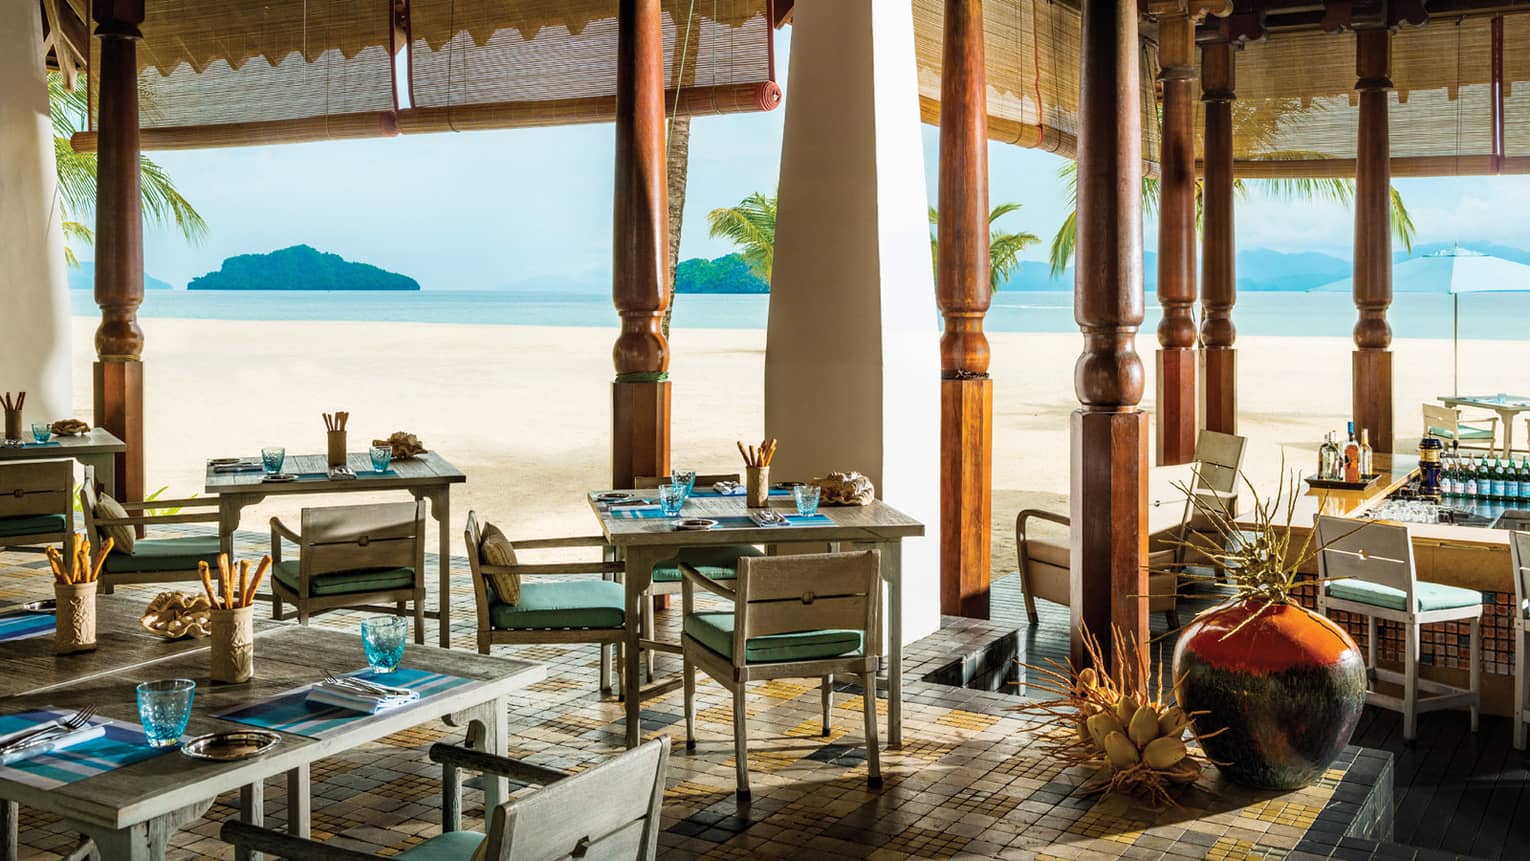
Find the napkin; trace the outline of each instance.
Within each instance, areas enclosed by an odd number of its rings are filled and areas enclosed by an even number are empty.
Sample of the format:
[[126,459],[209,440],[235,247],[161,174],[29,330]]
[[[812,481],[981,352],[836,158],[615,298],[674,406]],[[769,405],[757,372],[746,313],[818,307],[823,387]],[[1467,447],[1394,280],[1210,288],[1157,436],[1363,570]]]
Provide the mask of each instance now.
[[58,751],[86,741],[104,736],[106,727],[101,724],[90,724],[78,730],[66,733],[51,740],[27,747],[21,750],[9,753],[0,753],[0,766],[6,766],[42,755]]
[[263,470],[263,466],[258,463],[248,463],[243,462],[231,464],[219,464],[213,465],[212,470],[215,474],[230,473],[255,472],[259,472]]
[[758,526],[766,528],[775,527],[783,527],[790,524],[784,516],[779,516],[779,519],[773,518],[772,515],[764,512],[752,512],[748,515],[754,522]]
[[744,495],[746,491],[745,485],[736,482],[730,481],[719,481],[713,485],[713,490],[718,494],[722,496],[727,496]]
[[310,689],[306,696],[306,701],[369,714],[374,714],[414,702],[420,698],[417,691],[409,691],[405,694],[371,695],[332,685],[321,684]]

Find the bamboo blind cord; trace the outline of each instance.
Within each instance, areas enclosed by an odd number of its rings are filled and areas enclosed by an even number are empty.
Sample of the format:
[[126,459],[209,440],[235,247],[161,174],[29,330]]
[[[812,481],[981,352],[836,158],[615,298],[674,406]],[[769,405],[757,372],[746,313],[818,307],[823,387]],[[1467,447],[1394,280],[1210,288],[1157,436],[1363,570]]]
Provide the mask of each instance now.
[[[690,0],[683,42],[679,45],[680,54],[678,68],[673,85],[675,94],[665,138],[666,148],[666,159],[672,154],[672,129],[679,110],[681,98],[681,91],[684,85],[686,61],[689,50],[695,11],[695,0]],[[716,20],[716,3],[714,2],[714,20]]]

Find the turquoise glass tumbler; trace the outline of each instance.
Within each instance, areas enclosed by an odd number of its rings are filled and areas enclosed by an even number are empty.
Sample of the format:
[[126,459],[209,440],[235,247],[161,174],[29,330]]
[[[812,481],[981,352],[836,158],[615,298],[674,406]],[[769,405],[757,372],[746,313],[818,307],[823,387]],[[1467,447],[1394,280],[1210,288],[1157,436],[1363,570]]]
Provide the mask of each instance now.
[[407,618],[396,616],[390,616],[364,620],[360,626],[364,650],[369,667],[376,673],[390,673],[397,669],[403,656],[409,624]]
[[177,745],[185,731],[191,714],[196,683],[189,679],[169,679],[141,683],[136,687],[138,708],[141,723],[150,746],[160,748]]

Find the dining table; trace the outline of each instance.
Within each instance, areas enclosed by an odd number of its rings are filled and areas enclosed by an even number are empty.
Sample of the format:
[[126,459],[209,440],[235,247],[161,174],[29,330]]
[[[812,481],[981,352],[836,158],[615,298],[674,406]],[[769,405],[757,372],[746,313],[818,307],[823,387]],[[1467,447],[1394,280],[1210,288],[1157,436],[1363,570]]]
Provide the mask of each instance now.
[[126,452],[126,443],[105,429],[97,427],[78,435],[53,435],[46,443],[24,442],[19,445],[0,446],[0,461],[34,460],[71,458],[86,466],[92,466],[106,493],[116,497],[114,455]]
[[282,472],[295,478],[280,482],[268,480],[258,457],[234,459],[236,463],[207,462],[204,493],[217,496],[219,508],[219,533],[222,552],[233,555],[233,537],[240,524],[243,509],[271,497],[283,495],[365,493],[395,491],[408,492],[413,498],[428,500],[432,519],[436,522],[438,538],[438,608],[425,614],[438,620],[440,647],[450,648],[451,582],[450,558],[451,540],[450,515],[450,486],[466,482],[466,475],[435,452],[424,452],[412,457],[392,460],[386,470],[374,470],[368,453],[348,453],[346,464],[350,470],[349,477],[341,477],[331,472],[326,454],[287,455]]
[[[785,524],[764,526],[753,521],[744,493],[724,494],[712,489],[696,488],[686,499],[679,517],[716,520],[714,527],[695,531],[676,527],[676,517],[664,516],[655,502],[642,496],[654,490],[593,491],[586,495],[608,545],[622,561],[628,634],[641,648],[625,650],[622,678],[627,747],[635,747],[641,740],[640,712],[645,695],[655,695],[670,688],[665,683],[645,691],[640,680],[641,649],[678,654],[682,648],[678,642],[641,639],[641,602],[651,585],[654,566],[674,557],[680,548],[713,545],[829,545],[830,549],[875,548],[880,551],[880,574],[886,585],[886,630],[880,647],[886,667],[888,707],[887,746],[901,748],[903,621],[902,540],[923,536],[925,525],[878,499],[864,505],[821,506],[816,517],[798,517],[791,495],[778,487],[768,497],[768,509],[786,516]],[[618,493],[632,496],[631,502],[612,504],[601,497]]]
[[[211,682],[208,639],[161,640],[136,627],[144,606],[126,595],[98,596],[97,650],[73,655],[53,655],[51,632],[0,643],[0,717],[33,712],[68,713],[91,705],[124,756],[114,763],[99,751],[70,758],[70,748],[45,755],[49,761],[27,770],[25,761],[0,768],[0,835],[15,833],[19,805],[60,816],[67,831],[89,836],[102,857],[116,861],[159,861],[175,831],[200,818],[219,795],[239,789],[242,820],[263,824],[265,779],[286,776],[289,832],[306,838],[310,829],[310,767],[316,761],[435,720],[463,729],[474,748],[503,755],[506,747],[506,700],[513,692],[546,678],[543,664],[410,644],[405,649],[396,685],[415,685],[421,694],[416,701],[371,715],[312,705],[304,696],[327,672],[342,675],[367,668],[360,636],[353,633],[267,620],[255,623],[254,679],[242,684]],[[236,761],[195,760],[174,749],[153,749],[143,745],[135,696],[138,682],[184,677],[196,682],[191,718],[183,739],[210,733],[259,728],[275,732],[280,739],[267,753]],[[506,781],[492,777],[484,782],[485,810],[508,799]],[[15,859],[15,839],[4,840],[7,861]],[[0,618],[28,610],[0,608]]]
[[1530,411],[1530,397],[1500,393],[1493,395],[1461,395],[1441,396],[1437,398],[1447,407],[1459,408],[1466,407],[1491,411],[1499,416],[1504,426],[1504,435],[1501,453],[1503,457],[1510,457],[1512,452],[1513,434],[1513,423],[1520,413]]

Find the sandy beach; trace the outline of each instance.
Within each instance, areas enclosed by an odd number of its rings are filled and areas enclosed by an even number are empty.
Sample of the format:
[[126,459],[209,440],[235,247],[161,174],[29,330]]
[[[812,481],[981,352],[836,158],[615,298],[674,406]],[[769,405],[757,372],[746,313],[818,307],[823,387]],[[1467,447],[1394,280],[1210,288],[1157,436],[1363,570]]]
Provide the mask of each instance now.
[[[602,328],[386,323],[217,321],[144,318],[148,489],[167,487],[166,496],[200,495],[206,458],[231,455],[255,456],[264,445],[284,445],[291,454],[323,451],[322,411],[350,410],[352,450],[398,429],[411,431],[465,472],[469,482],[453,493],[453,517],[460,523],[470,508],[505,526],[512,538],[587,534],[595,527],[581,492],[609,483],[609,387],[613,331]],[[994,561],[996,573],[1014,569],[1013,522],[1019,508],[1037,504],[1061,506],[1067,489],[1068,414],[1076,407],[1071,374],[1081,339],[1067,334],[991,334],[995,386]],[[1243,337],[1238,341],[1240,432],[1251,438],[1247,466],[1252,475],[1275,479],[1283,443],[1314,444],[1326,430],[1343,430],[1349,412],[1350,341],[1345,338]],[[761,436],[765,331],[680,329],[672,337],[674,461],[705,472],[737,469],[733,440]],[[1417,433],[1419,404],[1452,390],[1449,340],[1395,341],[1396,423],[1400,440]],[[1518,391],[1530,342],[1470,341],[1462,348],[1462,391]],[[93,317],[73,319],[76,416],[90,420]],[[301,502],[276,500],[247,511],[243,529],[263,530],[270,515],[295,521]],[[1153,409],[1153,335],[1148,332],[1137,340],[1149,373],[1144,409]]]

